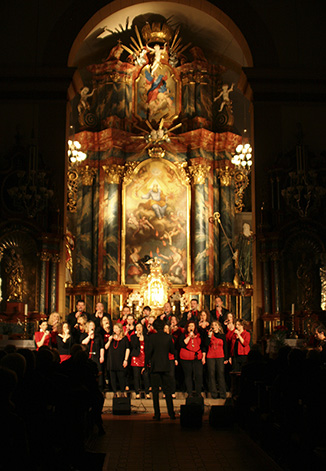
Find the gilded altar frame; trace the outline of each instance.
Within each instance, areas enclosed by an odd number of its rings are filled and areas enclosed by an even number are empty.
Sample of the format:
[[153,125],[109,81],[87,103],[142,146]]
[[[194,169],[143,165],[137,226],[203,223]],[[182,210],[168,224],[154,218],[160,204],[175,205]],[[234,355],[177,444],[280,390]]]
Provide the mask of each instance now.
[[[121,283],[131,287],[139,287],[141,275],[149,274],[150,268],[142,259],[153,257],[162,262],[163,272],[174,287],[191,285],[191,257],[190,236],[191,188],[189,183],[185,181],[178,167],[172,163],[166,160],[152,158],[139,163],[132,173],[126,172],[122,185],[122,232],[121,255]],[[148,195],[154,189],[156,184],[163,195],[167,196],[167,204],[161,215],[155,212],[155,203],[164,204],[157,201],[153,201]],[[175,204],[180,204],[180,211],[175,210]],[[181,197],[173,200],[173,195]],[[148,266],[148,273],[145,271]]]

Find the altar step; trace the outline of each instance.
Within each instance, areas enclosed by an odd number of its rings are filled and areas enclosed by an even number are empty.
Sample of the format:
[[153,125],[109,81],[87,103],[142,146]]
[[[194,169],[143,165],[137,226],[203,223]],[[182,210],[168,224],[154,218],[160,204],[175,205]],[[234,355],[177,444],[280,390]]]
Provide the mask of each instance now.
[[[133,391],[131,391],[126,394],[130,397],[131,405],[131,414],[154,414],[153,405],[152,395],[150,392],[150,399],[147,399],[143,392],[140,399],[136,399],[136,393]],[[203,393],[202,395],[204,399],[204,414],[208,415],[212,406],[220,405],[224,405],[225,401],[224,399],[212,399],[210,393]],[[182,392],[177,392],[176,397],[173,401],[175,412],[176,414],[180,413],[181,405],[185,404],[186,400],[187,394]],[[114,392],[106,392],[105,397],[103,409],[103,413],[112,413],[113,402]],[[160,391],[160,405],[161,413],[163,414],[167,413],[166,401],[163,397],[163,393]]]

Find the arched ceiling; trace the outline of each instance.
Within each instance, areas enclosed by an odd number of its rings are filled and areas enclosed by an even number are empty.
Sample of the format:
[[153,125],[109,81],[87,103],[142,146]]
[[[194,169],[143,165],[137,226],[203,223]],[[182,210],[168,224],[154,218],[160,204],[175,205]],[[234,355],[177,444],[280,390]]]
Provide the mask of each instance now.
[[[193,45],[199,46],[210,59],[239,73],[240,69],[249,65],[250,58],[245,54],[243,45],[239,44],[241,34],[236,38],[232,32],[215,17],[200,9],[181,3],[157,1],[153,2],[144,2],[120,9],[106,16],[104,9],[92,18],[92,26],[85,36],[74,56],[69,58],[74,66],[83,66],[95,60],[101,60],[116,43],[118,36],[127,45],[130,36],[134,34],[134,25],[142,26],[146,21],[152,22],[154,18],[166,20],[174,28],[181,26],[181,36],[185,44],[191,41]],[[221,16],[225,21],[225,15]]]

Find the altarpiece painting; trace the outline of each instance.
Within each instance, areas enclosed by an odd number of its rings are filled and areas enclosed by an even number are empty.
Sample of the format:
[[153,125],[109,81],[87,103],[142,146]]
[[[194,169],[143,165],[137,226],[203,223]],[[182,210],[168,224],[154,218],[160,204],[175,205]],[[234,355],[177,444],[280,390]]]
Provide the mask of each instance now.
[[163,273],[168,275],[170,281],[174,284],[185,285],[189,279],[189,200],[190,194],[189,187],[181,181],[174,165],[166,161],[151,159],[141,164],[130,182],[124,185],[123,213],[124,221],[124,231],[125,237],[123,242],[124,268],[124,280],[126,284],[138,284],[142,275],[149,272],[149,267],[145,262],[154,257],[161,263]]

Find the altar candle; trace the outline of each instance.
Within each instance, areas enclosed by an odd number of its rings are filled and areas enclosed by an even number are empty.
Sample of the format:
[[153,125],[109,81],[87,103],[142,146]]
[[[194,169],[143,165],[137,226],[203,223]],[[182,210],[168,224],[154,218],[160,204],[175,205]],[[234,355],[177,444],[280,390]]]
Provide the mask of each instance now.
[[24,315],[27,316],[28,314],[28,304],[25,304],[24,307]]
[[291,314],[293,315],[295,311],[295,305],[296,304],[292,303],[291,310]]

